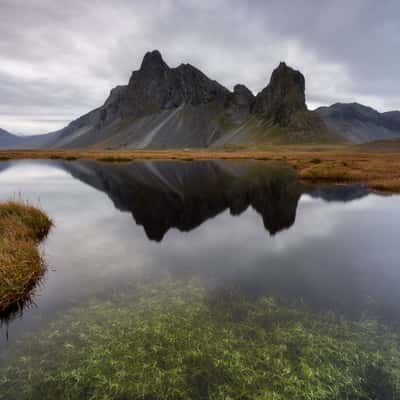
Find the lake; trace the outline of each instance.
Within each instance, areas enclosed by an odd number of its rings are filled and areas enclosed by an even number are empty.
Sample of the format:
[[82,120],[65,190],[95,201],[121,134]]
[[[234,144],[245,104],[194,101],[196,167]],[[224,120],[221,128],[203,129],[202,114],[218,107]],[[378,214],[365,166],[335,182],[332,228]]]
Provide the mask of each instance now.
[[[389,354],[379,346],[391,338],[391,360],[396,359],[387,385],[379,389],[362,387],[368,393],[381,392],[381,398],[396,398],[394,377],[400,370],[396,344],[400,314],[400,196],[374,194],[362,185],[306,185],[298,180],[295,171],[280,163],[203,161],[196,162],[146,161],[116,164],[91,161],[26,161],[0,162],[0,200],[21,199],[40,205],[56,223],[41,247],[48,266],[44,279],[35,287],[31,300],[23,309],[2,317],[0,344],[0,371],[6,371],[0,381],[0,399],[35,398],[108,399],[161,398],[256,398],[255,393],[264,393],[265,398],[286,398],[272,377],[267,378],[268,396],[280,392],[282,397],[267,397],[259,375],[246,381],[246,371],[231,375],[234,365],[252,365],[257,374],[265,368],[246,357],[270,339],[267,325],[282,330],[288,324],[287,331],[305,341],[299,348],[306,349],[310,336],[328,329],[320,341],[340,339],[331,332],[339,325],[350,331],[345,344],[350,344],[350,337],[364,334],[366,323],[371,331],[367,346],[359,339],[353,349],[366,349],[374,340],[382,354]],[[226,335],[226,349],[240,348],[244,336],[255,349],[240,353],[241,363],[229,359],[224,367],[212,360],[212,351],[222,351],[218,359],[225,360],[224,346],[210,350],[209,343]],[[359,384],[345,380],[333,389],[327,379],[321,377],[313,384],[322,394],[311,398],[329,398],[353,390]],[[184,382],[175,361],[188,350],[179,344],[193,335],[195,342],[187,346],[202,349],[193,362],[182,356],[181,366],[188,377]],[[264,316],[254,335],[243,332],[263,309],[274,315],[280,308],[285,310],[278,323]],[[158,343],[166,334],[154,335],[173,322],[167,329],[180,337],[173,343]],[[125,358],[130,352],[144,369],[130,371],[130,378],[123,373],[133,362]],[[338,376],[329,371],[335,384],[346,368],[335,360]],[[238,394],[229,388],[250,387],[254,382],[253,392]],[[199,379],[194,371],[187,372],[188,365],[204,366]],[[321,368],[314,357],[310,362],[304,354],[309,370]],[[362,367],[369,383],[383,372],[379,370],[373,376]],[[169,347],[177,349],[173,357],[160,352]],[[291,365],[289,376],[305,375]],[[323,321],[318,329],[304,319]],[[196,343],[210,325],[204,342]],[[149,350],[143,345],[144,337],[148,339]],[[293,390],[286,397],[296,398]],[[194,328],[195,320],[203,322]],[[301,379],[289,385],[300,385]],[[33,382],[30,377],[39,371]],[[269,354],[267,360],[278,358]]]

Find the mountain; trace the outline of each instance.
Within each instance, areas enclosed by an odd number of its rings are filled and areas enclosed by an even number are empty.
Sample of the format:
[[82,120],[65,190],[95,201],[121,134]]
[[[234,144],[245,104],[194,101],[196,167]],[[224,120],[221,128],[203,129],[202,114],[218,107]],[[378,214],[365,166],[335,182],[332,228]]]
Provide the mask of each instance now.
[[11,148],[17,146],[23,142],[23,138],[19,136],[12,134],[6,130],[0,129],[0,148]]
[[256,96],[254,106],[254,113],[265,117],[272,120],[276,124],[280,124],[289,125],[294,115],[298,112],[303,112],[307,110],[305,99],[305,79],[301,72],[291,69],[283,62],[273,71],[269,85],[265,88]]
[[23,147],[85,148],[89,147],[112,148],[146,148],[219,147],[234,143],[247,144],[326,141],[337,140],[336,136],[331,134],[318,114],[307,110],[305,99],[305,79],[301,73],[282,63],[273,71],[269,84],[255,96],[243,85],[236,85],[232,92],[190,64],[183,64],[173,68],[169,67],[163,59],[159,51],[146,52],[139,70],[133,72],[127,85],[112,89],[108,98],[102,106],[73,121],[66,127],[56,132],[36,138],[32,137],[25,140]]
[[395,111],[380,113],[375,109],[356,103],[337,103],[329,107],[322,107],[316,110],[329,128],[335,132],[344,139],[354,143],[362,143],[380,140],[384,140],[400,138],[400,111]]

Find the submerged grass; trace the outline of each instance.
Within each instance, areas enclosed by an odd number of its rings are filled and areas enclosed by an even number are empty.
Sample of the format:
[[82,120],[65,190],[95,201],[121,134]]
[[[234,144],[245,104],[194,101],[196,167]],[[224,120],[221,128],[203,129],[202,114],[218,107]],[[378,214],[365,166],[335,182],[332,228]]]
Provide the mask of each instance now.
[[0,314],[5,312],[8,308],[23,300],[44,272],[44,263],[37,247],[38,242],[46,236],[52,224],[51,220],[47,216],[43,211],[27,204],[10,201],[5,203],[0,203]]
[[303,308],[280,305],[267,297],[249,301],[235,292],[210,297],[198,284],[183,285],[165,281],[155,285],[137,285],[107,301],[103,300],[94,301],[84,307],[76,308],[52,323],[39,334],[35,333],[19,342],[17,351],[9,356],[0,371],[0,399],[118,399],[280,399],[392,399],[400,379],[399,335],[390,329],[372,321],[349,321],[330,314],[315,314]]

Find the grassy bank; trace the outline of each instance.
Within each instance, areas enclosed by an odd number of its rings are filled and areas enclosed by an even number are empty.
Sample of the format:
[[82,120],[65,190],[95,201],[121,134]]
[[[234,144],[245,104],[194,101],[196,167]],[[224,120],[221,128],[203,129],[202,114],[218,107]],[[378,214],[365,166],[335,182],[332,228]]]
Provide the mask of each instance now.
[[335,183],[354,182],[363,182],[372,189],[391,192],[400,192],[400,146],[394,146],[376,147],[381,151],[374,151],[373,145],[365,146],[299,145],[297,146],[266,146],[262,149],[250,149],[234,147],[223,150],[194,149],[188,150],[52,150],[6,150],[0,151],[0,160],[21,159],[61,159],[66,160],[89,159],[107,162],[123,162],[137,160],[170,160],[185,161],[215,159],[230,160],[245,160],[249,159],[264,160],[276,160],[285,161],[296,169],[303,180],[310,181],[322,181]]
[[24,300],[24,299],[43,273],[44,271],[44,263],[37,247],[38,242],[46,236],[51,226],[51,220],[47,217],[43,211],[29,205],[10,201],[5,203],[0,203],[0,313],[4,312],[10,307]]
[[267,297],[249,300],[233,290],[211,295],[194,282],[189,285],[163,281],[155,285],[135,285],[105,300],[98,299],[65,313],[39,333],[35,332],[18,342],[18,350],[9,356],[0,371],[0,399],[18,400],[74,399],[237,399],[272,399],[276,400],[311,399],[315,400],[342,399],[362,400],[392,398],[400,381],[400,369],[399,334],[389,328],[369,320],[350,321],[328,313],[314,313],[302,306],[282,305]]

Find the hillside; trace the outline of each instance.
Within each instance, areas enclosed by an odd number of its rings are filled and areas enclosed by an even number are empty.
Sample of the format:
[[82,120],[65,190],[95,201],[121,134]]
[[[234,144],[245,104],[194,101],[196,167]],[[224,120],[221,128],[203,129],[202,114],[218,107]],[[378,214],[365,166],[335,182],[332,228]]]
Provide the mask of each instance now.
[[23,142],[23,138],[20,137],[16,135],[14,135],[7,131],[2,129],[0,129],[0,147],[3,148],[9,148],[16,147],[21,143]]
[[381,113],[374,109],[357,103],[337,103],[329,107],[322,107],[316,110],[329,128],[335,132],[344,139],[354,143],[363,143],[381,140],[387,140],[400,138],[400,112],[396,111]]

